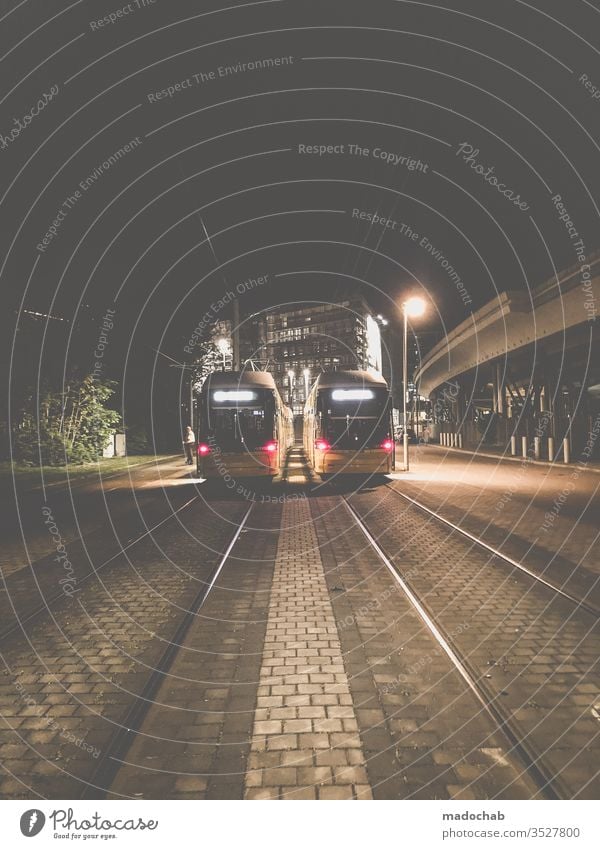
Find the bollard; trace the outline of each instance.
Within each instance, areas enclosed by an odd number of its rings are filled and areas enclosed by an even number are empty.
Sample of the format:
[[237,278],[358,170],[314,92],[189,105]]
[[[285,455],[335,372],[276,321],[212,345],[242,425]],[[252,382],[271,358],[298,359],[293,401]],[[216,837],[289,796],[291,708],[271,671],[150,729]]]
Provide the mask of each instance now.
[[522,455],[525,459],[527,456],[527,438],[526,436],[522,436]]
[[440,445],[444,446],[443,445],[443,433],[440,433],[439,436]]
[[535,460],[541,460],[541,439],[537,435],[534,439],[534,456]]
[[569,440],[566,436],[563,440],[563,456],[565,465],[570,463],[570,445]]
[[461,433],[459,433],[458,436],[458,447],[462,449],[463,445],[463,438]]
[[511,454],[512,456],[516,456],[517,452],[517,439],[514,435],[510,437],[510,446]]
[[555,452],[554,437],[548,437],[548,458],[550,462],[554,462]]

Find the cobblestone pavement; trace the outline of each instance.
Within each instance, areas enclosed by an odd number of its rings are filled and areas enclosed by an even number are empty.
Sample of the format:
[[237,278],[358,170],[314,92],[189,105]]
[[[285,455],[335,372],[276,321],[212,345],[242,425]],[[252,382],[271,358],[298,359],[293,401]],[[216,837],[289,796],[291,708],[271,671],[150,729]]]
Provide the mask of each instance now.
[[224,503],[218,507],[222,520],[199,499],[174,519],[105,568],[98,578],[88,581],[78,594],[59,603],[50,615],[40,617],[28,624],[25,635],[16,634],[4,641],[1,655],[3,674],[0,680],[0,757],[1,769],[0,794],[6,798],[36,795],[51,798],[76,798],[82,790],[80,780],[89,777],[114,728],[145,681],[150,667],[155,663],[201,581],[205,581],[245,510],[242,504]]
[[[95,573],[101,573],[115,559],[135,546],[144,535],[153,535],[164,522],[178,521],[179,513],[195,495],[194,487],[185,487],[169,493],[160,492],[111,504],[110,522],[105,517],[105,524],[87,530],[83,527],[77,536],[68,540],[63,535],[64,525],[51,513],[48,517],[48,526],[44,528],[44,548],[37,542],[37,554],[46,553],[30,565],[12,569],[7,576],[2,570],[2,583],[0,587],[0,633],[19,623],[26,623],[30,615],[41,607],[53,608],[56,603],[60,604],[65,592],[78,592]],[[45,523],[45,516],[40,513],[39,524]]]
[[244,776],[247,768],[257,695],[274,561],[281,518],[281,505],[256,505],[215,586],[194,620],[185,642],[156,698],[156,704],[147,715],[139,734],[111,788],[111,797],[242,799],[244,791]]
[[298,799],[371,799],[364,758],[334,615],[324,574],[318,542],[307,501],[300,500],[285,503],[272,585],[249,763],[245,781],[247,799],[293,798]]
[[589,594],[596,605],[600,607],[600,548],[598,541],[600,522],[600,475],[569,466],[539,466],[527,461],[502,461],[444,451],[440,448],[419,446],[411,449],[409,474],[398,473],[396,485],[404,492],[517,560],[525,559],[530,567],[546,574],[553,581],[566,584],[573,593],[582,596]]
[[311,504],[334,610],[368,774],[375,798],[458,798],[529,798],[536,792],[518,759],[507,753],[507,740],[495,733],[492,723],[451,663],[374,551],[365,545],[365,538],[338,496],[316,498]]
[[596,798],[600,789],[597,766],[600,762],[600,724],[594,713],[600,691],[599,667],[600,633],[597,621],[524,574],[512,571],[505,563],[490,556],[402,500],[385,486],[372,493],[358,493],[351,501],[381,545],[456,645],[483,677],[492,694],[501,699],[524,735],[564,784],[569,795],[584,798]]
[[[310,484],[300,451],[293,452],[286,482],[256,496],[248,519],[206,601],[194,618],[109,788],[97,789],[113,798],[277,799],[530,798],[539,795],[521,760],[476,699],[363,534],[343,501],[348,499],[456,647],[482,675],[486,685],[561,778],[570,795],[596,797],[600,723],[597,718],[599,634],[592,619],[526,577],[515,574],[399,497],[392,485],[372,485],[360,491]],[[158,520],[155,530],[113,559],[113,535],[87,534],[72,560],[84,575],[110,555],[110,562],[53,607],[4,639],[0,685],[0,795],[6,798],[78,798],[91,777],[203,583],[207,582],[251,503],[213,486],[189,486],[180,466],[172,469],[172,492],[148,474],[138,482],[144,506],[143,519],[120,520],[118,543],[128,543],[150,515]],[[56,589],[57,574],[48,557],[31,570],[16,570],[5,584],[26,611],[36,584],[36,603]],[[6,596],[0,603],[2,616],[10,612]]]
[[178,459],[142,465],[103,479],[99,476],[74,482],[71,488],[60,486],[48,487],[45,493],[40,489],[7,498],[6,508],[0,515],[0,533],[3,543],[0,559],[0,569],[4,580],[29,573],[32,564],[44,567],[51,563],[56,553],[49,530],[50,519],[43,509],[48,509],[63,541],[77,558],[84,559],[87,541],[96,549],[99,543],[113,544],[113,552],[119,549],[125,533],[128,537],[137,536],[181,503],[185,488],[178,485],[189,481],[189,468]]

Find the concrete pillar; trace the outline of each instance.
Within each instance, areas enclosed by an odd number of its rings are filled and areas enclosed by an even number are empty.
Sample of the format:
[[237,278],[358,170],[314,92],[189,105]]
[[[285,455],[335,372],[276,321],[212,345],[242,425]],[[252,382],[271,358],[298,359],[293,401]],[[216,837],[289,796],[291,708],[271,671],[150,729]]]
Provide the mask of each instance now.
[[517,455],[517,438],[514,434],[510,438],[510,447],[512,457]]
[[570,442],[568,437],[563,438],[563,455],[564,463],[569,465],[570,461]]
[[555,442],[554,437],[550,436],[548,439],[548,459],[552,462],[554,462],[555,452]]
[[496,378],[495,382],[497,399],[496,402],[496,410],[499,415],[504,415],[504,385],[502,375],[502,366],[499,361],[496,365]]
[[538,436],[534,436],[534,456],[535,460],[541,460],[541,438]]
[[240,323],[239,300],[238,298],[234,298],[233,303],[233,318],[232,349],[233,371],[240,371],[241,367],[240,348]]
[[525,459],[527,456],[527,438],[526,436],[522,436],[521,441],[522,451],[522,455]]

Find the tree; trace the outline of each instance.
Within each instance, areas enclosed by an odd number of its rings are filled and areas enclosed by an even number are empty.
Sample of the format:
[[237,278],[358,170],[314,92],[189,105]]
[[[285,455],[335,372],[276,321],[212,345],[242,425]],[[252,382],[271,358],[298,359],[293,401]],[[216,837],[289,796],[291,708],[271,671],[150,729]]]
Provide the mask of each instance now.
[[13,425],[13,459],[36,464],[49,465],[90,462],[100,457],[111,435],[121,422],[120,414],[105,405],[115,392],[116,384],[111,381],[94,379],[91,374],[81,378],[73,376],[61,391],[47,385],[41,389],[38,396],[33,389],[26,393],[22,406]]

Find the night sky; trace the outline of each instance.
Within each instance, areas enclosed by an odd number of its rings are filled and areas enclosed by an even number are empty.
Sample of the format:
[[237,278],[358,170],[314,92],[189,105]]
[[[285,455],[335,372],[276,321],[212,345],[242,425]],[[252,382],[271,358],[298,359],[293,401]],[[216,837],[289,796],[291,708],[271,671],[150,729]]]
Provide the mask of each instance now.
[[[335,301],[351,285],[362,290],[376,310],[398,323],[400,299],[408,292],[424,291],[431,303],[423,329],[450,329],[502,290],[530,288],[576,262],[574,231],[588,254],[598,247],[598,130],[600,118],[600,11],[585,0],[405,2],[401,0],[227,3],[173,0],[64,3],[53,0],[0,3],[1,91],[0,148],[3,332],[4,358],[13,352],[15,322],[28,334],[22,308],[67,318],[63,341],[43,342],[39,321],[28,364],[38,375],[48,367],[91,369],[99,330],[107,308],[116,311],[105,355],[106,375],[121,381],[127,417],[177,422],[177,373],[155,350],[184,362],[184,345],[205,311],[221,293],[253,277],[268,276],[268,282],[240,295],[241,318],[259,309],[311,299]],[[369,221],[376,214],[389,224]]]

